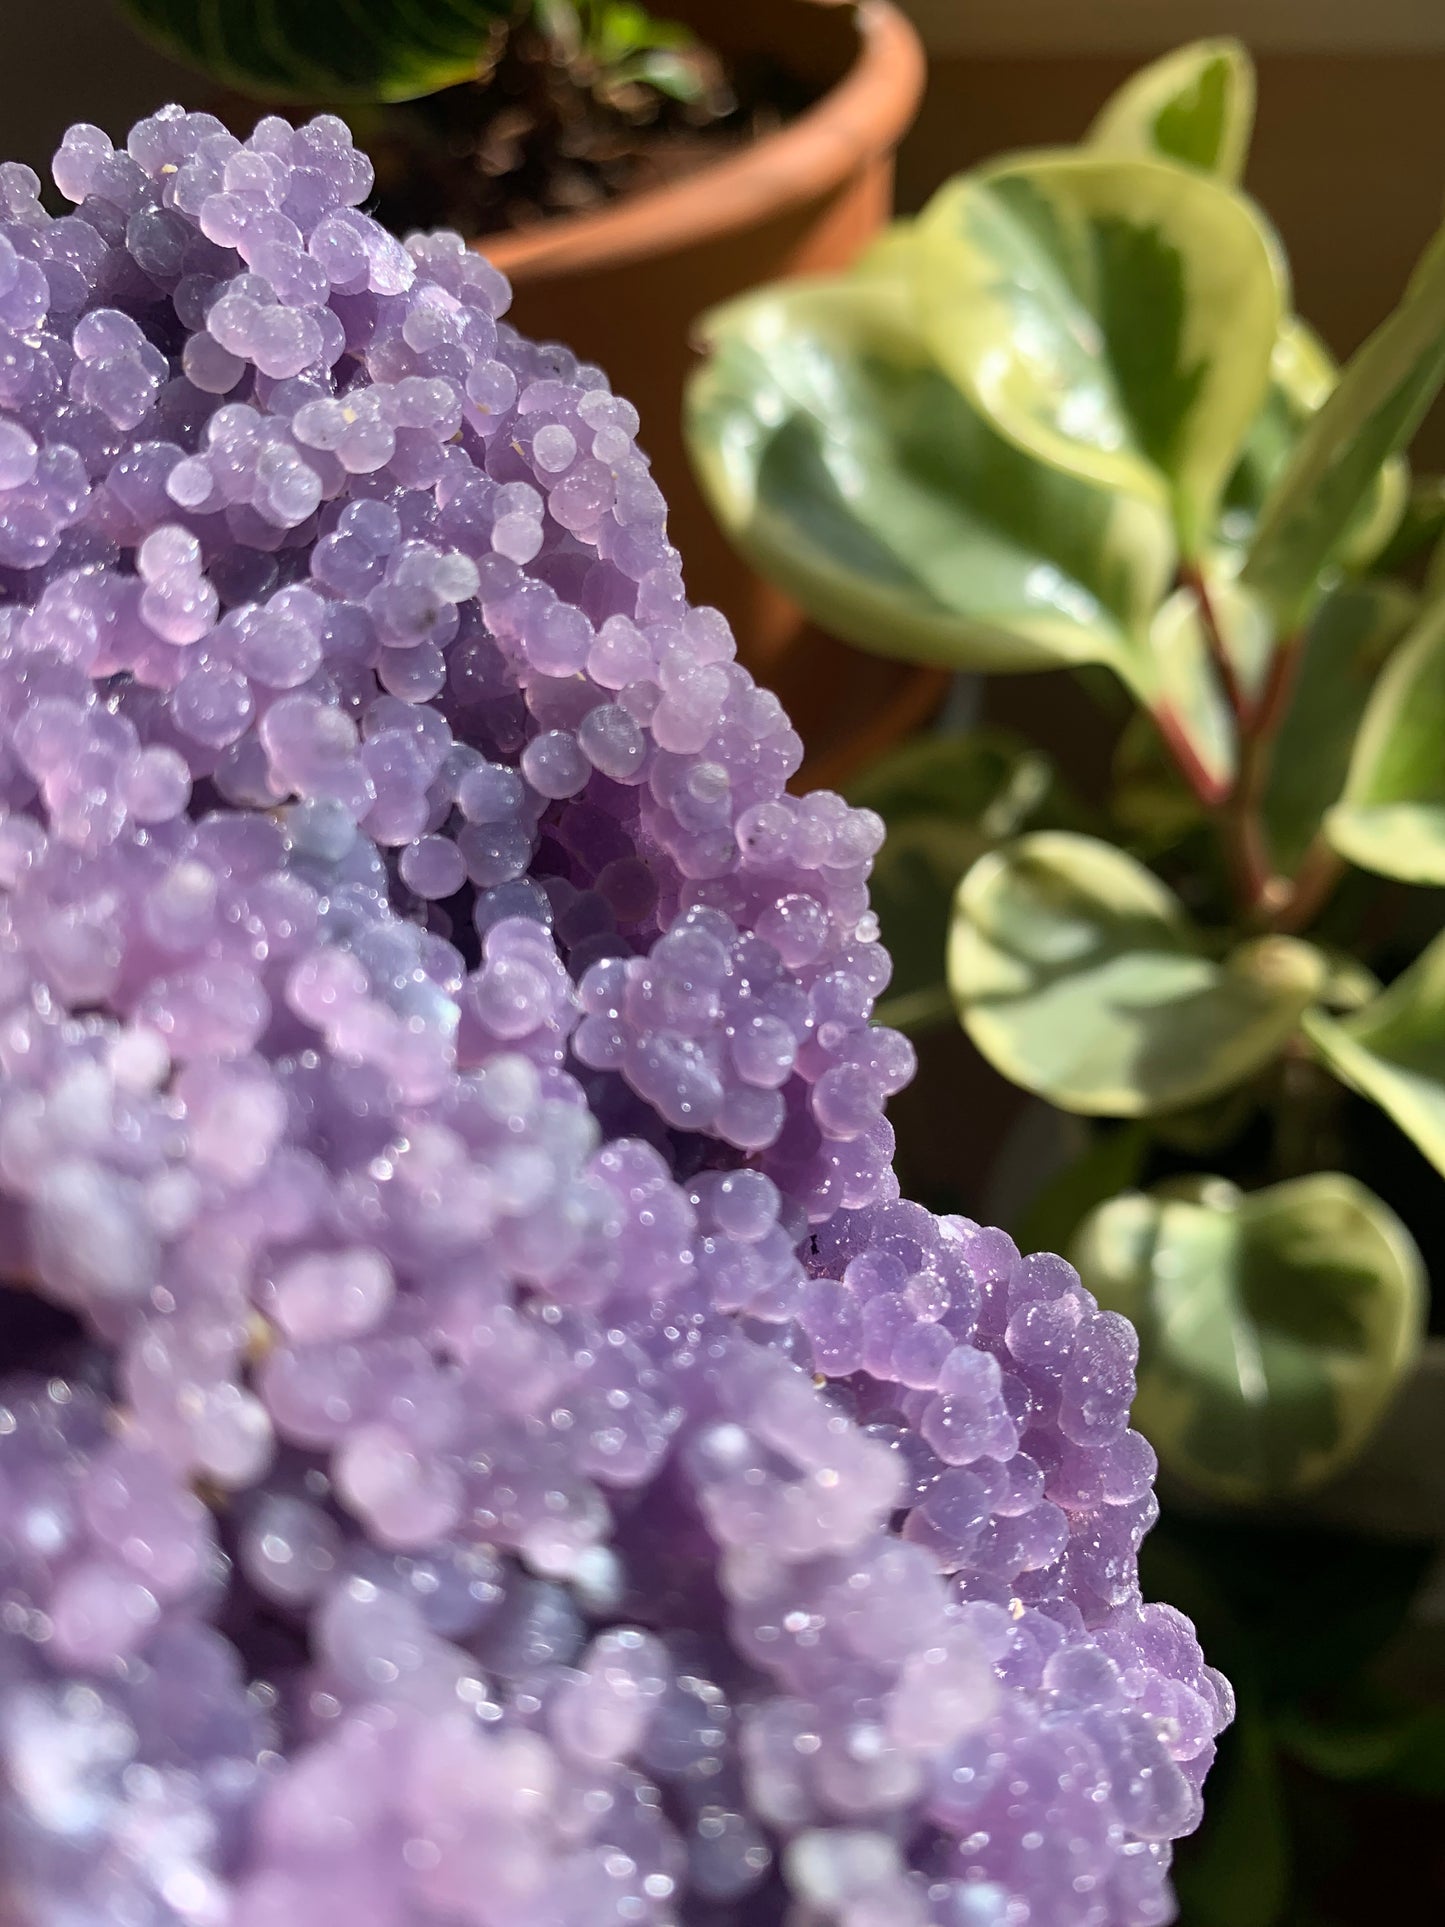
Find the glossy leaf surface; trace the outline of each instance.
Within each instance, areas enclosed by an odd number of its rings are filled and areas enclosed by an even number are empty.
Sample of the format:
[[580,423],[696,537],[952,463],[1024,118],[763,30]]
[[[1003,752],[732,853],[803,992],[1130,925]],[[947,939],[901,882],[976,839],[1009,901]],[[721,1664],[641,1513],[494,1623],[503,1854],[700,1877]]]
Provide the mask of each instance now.
[[1445,936],[1443,932],[1421,957],[1379,997],[1354,1014],[1340,1019],[1312,1010],[1305,1018],[1306,1032],[1332,1070],[1348,1084],[1384,1109],[1435,1165],[1445,1175]]
[[1389,662],[1371,693],[1355,745],[1341,802],[1328,815],[1328,834],[1337,851],[1361,867],[1414,883],[1445,885],[1445,596],[1428,607],[1415,630]]
[[941,365],[1003,434],[1040,459],[1078,476],[1170,510],[1187,553],[1198,553],[1268,386],[1272,353],[1283,315],[1283,271],[1275,242],[1247,200],[1203,174],[1160,161],[1087,152],[1027,155],[959,178],[941,190],[918,222],[917,287],[927,338]]
[[1323,981],[1323,961],[1312,947],[1278,936],[1244,944],[1222,962],[1212,959],[1176,897],[1137,861],[1101,841],[1065,832],[1038,832],[979,859],[959,890],[950,941],[949,979],[966,1031],[986,1058],[1009,1079],[1069,1110],[1095,1115],[1142,1116],[1179,1109],[1229,1090],[1268,1062],[1286,1042]]
[[1021,670],[1103,661],[1130,679],[1142,673],[1137,638],[1162,594],[1175,558],[1167,526],[1157,508],[1118,498],[1030,458],[990,428],[937,366],[919,334],[909,286],[895,269],[913,246],[906,233],[893,236],[855,278],[779,287],[715,311],[702,326],[712,356],[689,390],[688,431],[698,474],[722,524],[747,558],[796,598],[829,631],[879,653],[961,668]]
[[1141,1355],[1135,1419],[1172,1471],[1209,1492],[1250,1500],[1317,1484],[1355,1457],[1419,1351],[1426,1285],[1419,1253],[1404,1226],[1380,1200],[1345,1175],[1320,1173],[1247,1196],[1222,1179],[1193,1179],[1148,1195],[1132,1193],[1101,1207],[1082,1227],[1071,1255],[1102,1304],[1129,1315],[1140,1332]]

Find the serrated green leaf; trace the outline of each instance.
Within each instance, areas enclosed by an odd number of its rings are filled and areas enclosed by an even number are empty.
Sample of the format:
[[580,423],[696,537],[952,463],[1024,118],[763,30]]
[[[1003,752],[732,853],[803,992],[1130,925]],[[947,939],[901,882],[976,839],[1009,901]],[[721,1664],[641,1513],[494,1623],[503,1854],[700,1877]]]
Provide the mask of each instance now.
[[517,0],[121,0],[136,24],[169,54],[248,94],[277,100],[398,101],[418,97],[475,77],[485,62],[492,26],[518,14]]
[[848,789],[848,801],[882,815],[888,832],[870,878],[870,899],[895,968],[877,1015],[878,1021],[912,1030],[953,1019],[944,968],[952,899],[959,881],[979,855],[1036,819],[1055,785],[1052,770],[1042,754],[1001,731],[917,738],[876,762]]
[[1409,969],[1372,1002],[1351,1016],[1336,1019],[1319,1010],[1306,1013],[1303,1028],[1325,1062],[1344,1082],[1381,1107],[1445,1175],[1445,936],[1443,932]]
[[1246,580],[1266,599],[1284,631],[1296,629],[1308,609],[1321,574],[1346,545],[1385,463],[1405,446],[1445,378],[1445,232],[1441,230],[1422,259],[1399,306],[1351,360],[1330,396],[1313,418],[1266,502],[1245,569]]
[[1028,458],[988,427],[933,361],[920,337],[908,284],[896,270],[913,245],[906,234],[893,237],[853,278],[776,287],[716,311],[701,324],[711,358],[690,384],[688,436],[700,480],[723,526],[747,558],[790,593],[829,631],[874,652],[960,668],[1026,670],[1102,661],[1129,678],[1144,668],[1136,639],[1162,595],[1175,559],[1167,525],[1157,509],[1117,498]]
[[1151,155],[1191,166],[1235,184],[1243,174],[1254,118],[1256,90],[1254,66],[1245,47],[1232,37],[1200,40],[1175,50],[1134,74],[1109,101],[1094,122],[1087,137],[1089,145],[1108,152]]
[[1445,601],[1444,597],[1428,607],[1412,634],[1389,661],[1369,697],[1339,804],[1328,812],[1326,832],[1338,852],[1363,868],[1414,883],[1445,885]]
[[1222,1179],[1197,1180],[1190,1195],[1130,1194],[1100,1208],[1083,1227],[1070,1255],[1101,1303],[1130,1317],[1139,1330],[1141,1351],[1135,1418],[1169,1468],[1198,1487],[1233,1499],[1254,1500],[1320,1483],[1355,1458],[1420,1350],[1426,1284],[1422,1261],[1406,1228],[1380,1200],[1345,1175],[1321,1173],[1247,1196]]
[[975,864],[958,891],[949,949],[949,980],[967,1033],[989,1062],[1012,1081],[1070,1111],[1127,1118],[1177,1110],[1227,1091],[1257,1071],[1282,1048],[1323,981],[1324,963],[1313,948],[1287,938],[1266,938],[1241,946],[1222,962],[1213,960],[1177,898],[1137,861],[1105,843],[1064,832],[1038,832],[1001,847]]
[[1272,350],[1283,317],[1283,265],[1271,233],[1246,199],[1203,174],[1161,161],[1087,152],[1026,155],[959,178],[942,189],[919,219],[916,283],[925,332],[937,360],[999,431],[1037,458],[1097,484],[1170,510],[1186,555],[1196,555],[1215,519],[1221,495],[1267,390]]

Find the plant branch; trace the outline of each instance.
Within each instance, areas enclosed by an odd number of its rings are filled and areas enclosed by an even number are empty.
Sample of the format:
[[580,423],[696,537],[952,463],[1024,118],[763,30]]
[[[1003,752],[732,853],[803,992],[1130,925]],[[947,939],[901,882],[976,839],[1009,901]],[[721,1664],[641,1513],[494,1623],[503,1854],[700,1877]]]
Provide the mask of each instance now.
[[1264,747],[1266,780],[1275,740],[1288,714],[1304,653],[1302,635],[1296,633],[1281,643],[1274,652],[1260,699],[1251,722],[1249,733],[1251,739]]
[[1317,834],[1306,851],[1294,878],[1290,897],[1275,921],[1275,928],[1293,934],[1308,927],[1324,908],[1344,873],[1346,866],[1321,833]]
[[1167,750],[1191,792],[1202,806],[1211,812],[1217,810],[1226,798],[1228,787],[1209,771],[1197,753],[1182,723],[1170,705],[1162,701],[1150,709],[1151,718]]
[[1195,597],[1210,659],[1218,675],[1231,709],[1241,730],[1246,726],[1251,706],[1224,638],[1210,591],[1202,571],[1197,563],[1190,562],[1181,566],[1179,580]]
[[1260,698],[1239,725],[1239,767],[1235,783],[1220,813],[1226,851],[1242,907],[1250,917],[1280,928],[1280,919],[1290,913],[1297,887],[1276,872],[1264,822],[1264,809],[1276,740],[1290,707],[1303,653],[1303,639],[1297,635],[1286,638],[1274,651]]

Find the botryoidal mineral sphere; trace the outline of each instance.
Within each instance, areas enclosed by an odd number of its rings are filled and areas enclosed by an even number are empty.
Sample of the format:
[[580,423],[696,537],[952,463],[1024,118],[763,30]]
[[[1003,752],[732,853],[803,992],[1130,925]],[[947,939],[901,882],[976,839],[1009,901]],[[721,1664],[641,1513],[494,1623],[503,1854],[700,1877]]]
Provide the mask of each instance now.
[[0,168],[0,1918],[30,1927],[1145,1927],[1171,1918],[1170,1843],[1191,1828],[1230,1693],[1177,1612],[1140,1601],[1135,1554],[1155,1514],[1152,1452],[1128,1426],[1135,1340],[1056,1257],[1021,1257],[1004,1234],[899,1201],[884,1107],[913,1069],[910,1044],[869,1019],[890,972],[866,889],[882,823],[831,795],[790,796],[801,747],[776,699],[750,681],[716,612],[690,607],[631,409],[596,370],[510,330],[504,279],[451,234],[397,241],[360,212],[372,172],[339,120],[263,121],[243,144],[210,117],[166,108],[119,147],[80,125],[55,156],[56,218],[26,167]]

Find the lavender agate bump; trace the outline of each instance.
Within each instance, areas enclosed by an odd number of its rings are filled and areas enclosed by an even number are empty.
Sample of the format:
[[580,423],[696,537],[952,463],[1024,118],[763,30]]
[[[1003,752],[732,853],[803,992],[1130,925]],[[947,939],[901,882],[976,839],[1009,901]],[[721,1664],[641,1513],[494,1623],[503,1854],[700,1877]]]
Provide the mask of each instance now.
[[1178,1613],[1140,1601],[1135,1552],[1155,1513],[1150,1449],[1128,1429],[1134,1338],[1055,1257],[1021,1258],[1005,1236],[898,1201],[884,1107],[912,1070],[908,1043],[869,1021],[889,972],[866,890],[882,824],[829,795],[788,796],[801,748],[777,702],[740,669],[723,619],[689,605],[630,409],[596,371],[508,329],[503,278],[450,234],[397,242],[359,212],[372,172],[338,120],[262,121],[248,143],[174,107],[136,126],[123,150],[77,126],[54,160],[72,214],[51,219],[26,168],[0,167],[0,1602],[0,1917],[32,1927],[1143,1927],[1170,1919],[1169,1843],[1190,1829],[1229,1694]]

